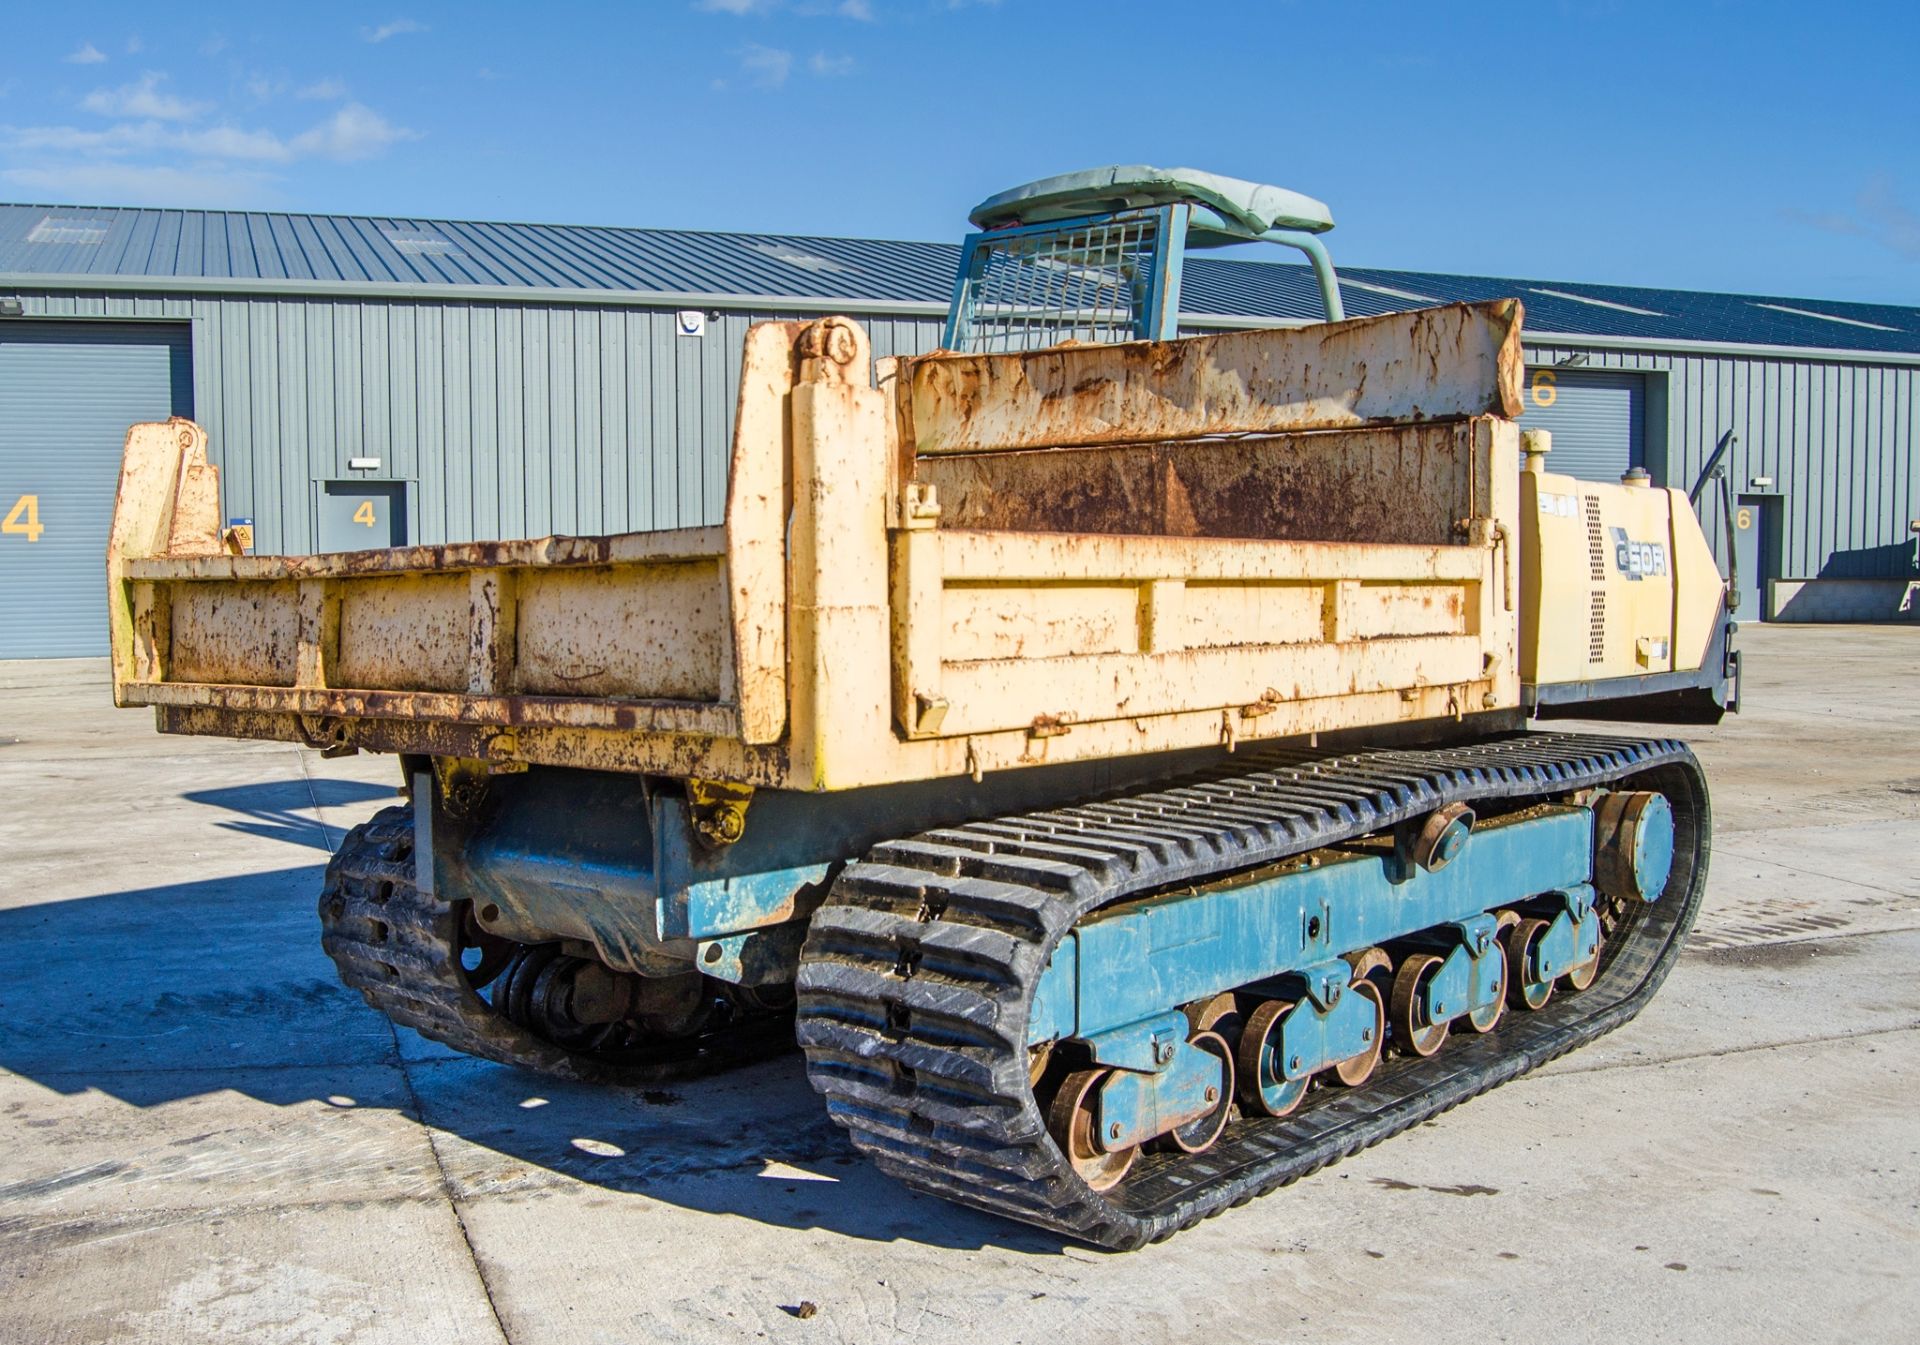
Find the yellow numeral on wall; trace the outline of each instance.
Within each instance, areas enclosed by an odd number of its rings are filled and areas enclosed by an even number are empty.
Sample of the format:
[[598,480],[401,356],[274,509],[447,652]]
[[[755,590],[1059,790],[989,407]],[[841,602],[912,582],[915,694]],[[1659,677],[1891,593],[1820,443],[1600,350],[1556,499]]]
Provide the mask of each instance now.
[[371,500],[364,500],[358,507],[352,517],[352,521],[370,528],[375,526],[377,522],[374,504]]
[[1534,372],[1531,382],[1531,393],[1534,404],[1543,408],[1553,406],[1557,400],[1557,375],[1551,370],[1542,369]]
[[30,544],[36,542],[45,530],[38,517],[38,497],[32,493],[20,496],[0,525],[0,533],[24,535]]

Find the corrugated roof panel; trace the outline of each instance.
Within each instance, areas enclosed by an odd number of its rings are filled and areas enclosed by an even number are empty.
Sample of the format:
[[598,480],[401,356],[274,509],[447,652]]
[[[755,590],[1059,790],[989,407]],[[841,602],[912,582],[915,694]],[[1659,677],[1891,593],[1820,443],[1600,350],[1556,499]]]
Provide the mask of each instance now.
[[[219,280],[510,288],[549,292],[724,295],[946,305],[958,256],[957,244],[715,232],[293,214],[168,210],[0,203],[0,275],[143,276]],[[1441,302],[1520,296],[1532,330],[1577,335],[1920,353],[1920,308],[1364,268],[1342,269],[1347,311],[1363,316],[1418,305],[1418,295]],[[1286,263],[1195,255],[1186,262],[1184,308],[1192,315],[1302,321],[1320,314],[1318,291],[1308,267]]]

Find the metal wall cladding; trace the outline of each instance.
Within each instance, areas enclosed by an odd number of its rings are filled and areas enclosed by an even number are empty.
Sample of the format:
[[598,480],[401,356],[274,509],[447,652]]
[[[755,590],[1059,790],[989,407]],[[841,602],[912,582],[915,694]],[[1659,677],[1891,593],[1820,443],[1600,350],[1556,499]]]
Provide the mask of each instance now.
[[[813,315],[777,310],[725,311],[698,337],[679,336],[668,306],[143,294],[39,289],[23,294],[29,316],[193,320],[194,409],[222,469],[226,515],[253,517],[261,552],[313,550],[317,482],[369,476],[413,481],[416,542],[436,542],[706,525],[722,521],[743,335],[752,321]],[[1690,488],[1722,430],[1740,436],[1728,465],[1735,494],[1770,488],[1783,496],[1782,577],[1905,577],[1915,573],[1910,519],[1920,518],[1920,366],[1866,355],[1832,359],[1605,349],[1569,340],[1527,343],[1529,365],[1585,353],[1587,370],[1635,370],[1647,373],[1648,461],[1663,482]],[[877,356],[921,353],[938,345],[938,317],[864,317]],[[1724,549],[1718,507],[1710,494],[1701,506],[1709,535]],[[352,472],[351,457],[379,457],[378,472]]]
[[[326,480],[397,479],[412,482],[414,542],[427,543],[700,526],[722,522],[743,338],[754,321],[817,317],[792,311],[723,312],[697,337],[677,335],[674,309],[637,307],[227,296],[157,296],[79,292],[27,294],[29,313],[51,317],[190,318],[194,326],[194,416],[208,430],[210,458],[221,467],[225,514],[253,518],[258,552],[300,553],[316,549],[317,484]],[[865,319],[877,356],[920,353],[938,344],[938,319]],[[377,471],[355,472],[352,458],[379,458]]]
[[[1587,354],[1586,369],[1641,370],[1648,374],[1647,456],[1658,483],[1691,490],[1721,434],[1730,429],[1739,439],[1725,460],[1732,494],[1778,493],[1782,500],[1781,578],[1909,578],[1918,576],[1911,524],[1920,514],[1920,367],[1907,364],[1774,357],[1758,354],[1723,355],[1602,349],[1571,343],[1548,346],[1527,343],[1528,362],[1549,365],[1573,352]],[[1724,571],[1728,559],[1717,489],[1711,486],[1700,497],[1701,519]],[[1771,486],[1753,486],[1754,478],[1771,478]]]

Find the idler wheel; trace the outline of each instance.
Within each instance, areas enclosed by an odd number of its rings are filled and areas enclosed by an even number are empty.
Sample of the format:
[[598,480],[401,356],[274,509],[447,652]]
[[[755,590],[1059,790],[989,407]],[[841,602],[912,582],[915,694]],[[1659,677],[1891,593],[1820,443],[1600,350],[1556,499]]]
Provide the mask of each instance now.
[[1464,1020],[1474,1033],[1482,1034],[1492,1031],[1504,1015],[1510,977],[1507,959],[1503,954],[1494,954],[1499,983],[1491,1002],[1468,1013]]
[[1515,1008],[1533,1011],[1542,1008],[1551,998],[1554,986],[1552,977],[1534,980],[1537,946],[1541,937],[1549,927],[1549,922],[1535,918],[1526,918],[1519,921],[1507,932],[1505,942],[1506,949],[1508,1000]]
[[1195,1032],[1215,1032],[1225,1039],[1231,1047],[1237,1043],[1244,1029],[1244,1016],[1237,996],[1232,991],[1219,994],[1208,1000],[1195,1002],[1185,1008],[1191,1029]]
[[1028,1059],[1029,1086],[1037,1089],[1052,1061],[1053,1047],[1051,1042],[1029,1048]]
[[1095,1129],[1099,1088],[1111,1071],[1105,1068],[1073,1072],[1064,1079],[1048,1111],[1048,1130],[1076,1173],[1095,1191],[1110,1190],[1125,1177],[1139,1151],[1136,1145],[1110,1153],[1101,1148]]
[[1224,1038],[1212,1031],[1200,1031],[1190,1037],[1188,1045],[1218,1057],[1221,1068],[1221,1083],[1209,1089],[1212,1110],[1168,1132],[1166,1137],[1172,1147],[1189,1154],[1202,1153],[1213,1146],[1229,1121],[1233,1104],[1235,1071],[1232,1052]]
[[1310,1083],[1307,1077],[1289,1080],[1279,1068],[1278,1046],[1272,1039],[1280,1022],[1293,1006],[1291,1001],[1269,1000],[1259,1005],[1248,1018],[1238,1051],[1240,1097],[1246,1106],[1258,1114],[1270,1117],[1282,1117],[1292,1112],[1304,1098]]
[[1596,941],[1594,952],[1590,958],[1568,969],[1561,978],[1562,983],[1571,991],[1583,991],[1590,987],[1596,979],[1605,945],[1604,933]]
[[1386,1011],[1380,990],[1369,980],[1357,979],[1348,986],[1349,993],[1355,993],[1370,1001],[1374,1011],[1374,1024],[1368,1035],[1369,1048],[1338,1063],[1333,1067],[1332,1074],[1341,1086],[1356,1087],[1366,1082],[1374,1072],[1381,1058],[1384,1044],[1386,1024]]
[[561,955],[557,944],[549,943],[525,948],[514,960],[495,987],[493,1001],[494,1009],[519,1026],[535,1030],[532,1002],[536,984],[541,972]]
[[471,903],[465,903],[458,918],[457,955],[468,984],[477,991],[486,987],[511,965],[520,945],[489,931],[481,924]]
[[1398,1047],[1403,1053],[1424,1058],[1434,1055],[1445,1042],[1450,1032],[1450,1020],[1428,1021],[1422,1002],[1424,986],[1442,966],[1443,959],[1433,954],[1412,954],[1403,960],[1394,978],[1391,999],[1392,1022]]

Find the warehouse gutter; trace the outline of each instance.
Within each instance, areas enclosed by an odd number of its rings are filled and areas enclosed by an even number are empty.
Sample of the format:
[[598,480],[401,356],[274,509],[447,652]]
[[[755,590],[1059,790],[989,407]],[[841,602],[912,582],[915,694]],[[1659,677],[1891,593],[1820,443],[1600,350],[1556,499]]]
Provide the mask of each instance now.
[[[47,273],[0,273],[0,294],[38,290],[178,294],[301,296],[334,299],[396,299],[447,302],[492,302],[531,305],[690,308],[908,317],[945,318],[946,302],[761,294],[544,288],[513,286],[211,277],[102,276]],[[1920,351],[1898,352],[1525,330],[1523,338],[1528,345],[1816,360],[1842,363],[1920,366]],[[1319,319],[1183,313],[1180,322],[1185,329],[1235,330],[1309,325]]]
[[849,312],[907,316],[944,317],[948,308],[944,302],[859,299],[836,297],[690,292],[606,290],[577,288],[222,277],[69,275],[41,273],[0,273],[0,291],[43,290],[80,290],[101,292],[300,296],[334,299],[401,299],[445,302],[478,301],[530,304],[626,306],[657,308],[695,308],[766,309],[844,314]]

